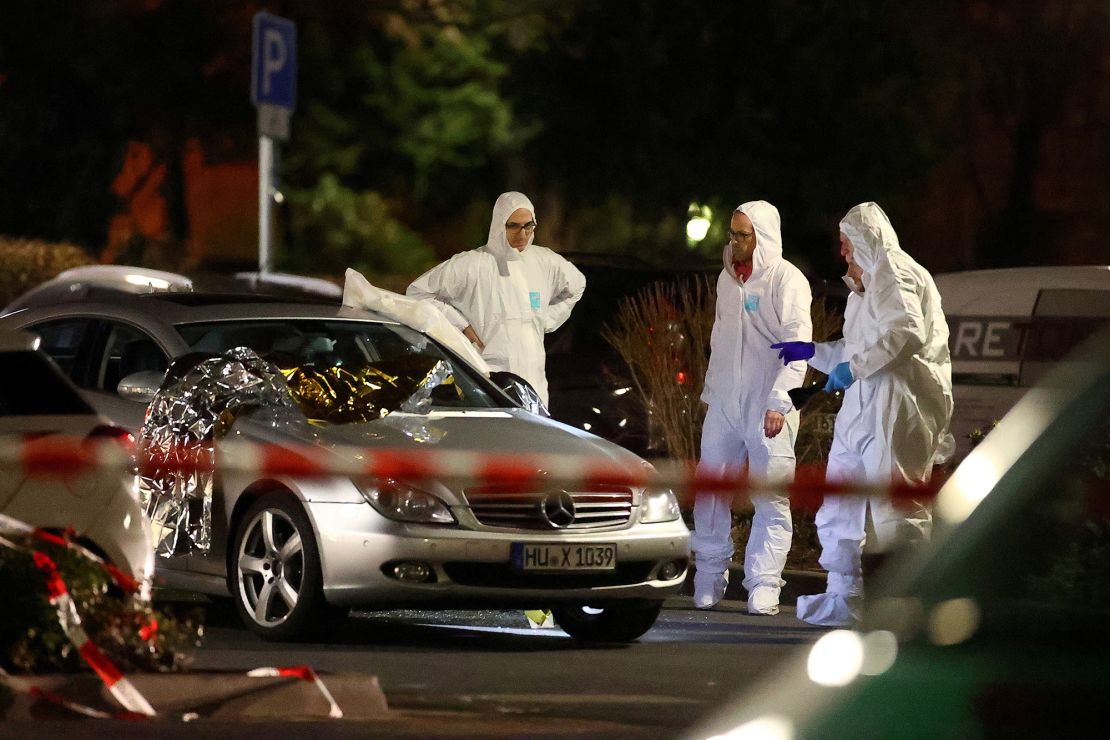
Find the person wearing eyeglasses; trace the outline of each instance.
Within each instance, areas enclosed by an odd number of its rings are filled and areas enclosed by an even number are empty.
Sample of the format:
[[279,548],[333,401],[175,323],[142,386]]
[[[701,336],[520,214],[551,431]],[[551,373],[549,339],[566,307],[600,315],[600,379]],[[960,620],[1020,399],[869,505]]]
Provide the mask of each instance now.
[[533,243],[537,222],[534,206],[526,196],[518,192],[501,193],[495,202],[487,241],[483,246],[456,255],[425,273],[412,282],[405,293],[410,296],[434,301],[452,323],[473,343],[492,370],[510,371],[522,377],[534,387],[544,404],[548,405],[548,388],[545,371],[544,334],[555,330],[564,323],[586,288],[586,278],[573,264],[552,250]]
[[[702,433],[699,471],[712,475],[741,470],[746,462],[751,479],[780,484],[792,481],[795,469],[794,448],[800,417],[787,392],[802,385],[806,364],[800,361],[784,367],[773,354],[768,357],[767,344],[788,341],[810,342],[812,335],[810,286],[803,273],[783,257],[779,210],[765,200],[744,203],[732,213],[728,244],[723,251],[724,266],[717,283],[716,315],[711,334],[711,349],[702,398],[708,405]],[[770,615],[778,613],[783,571],[793,532],[788,497],[780,492],[751,493],[754,515],[744,558],[744,587],[748,593],[748,613]],[[732,492],[700,491],[696,493],[691,548],[696,554],[694,598],[696,608],[710,609],[724,597],[732,554]]]

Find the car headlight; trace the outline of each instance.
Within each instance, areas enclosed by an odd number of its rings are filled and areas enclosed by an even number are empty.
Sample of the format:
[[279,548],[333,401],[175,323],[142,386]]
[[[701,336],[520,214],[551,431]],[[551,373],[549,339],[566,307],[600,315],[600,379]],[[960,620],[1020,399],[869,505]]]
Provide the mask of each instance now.
[[681,514],[678,501],[673,491],[667,488],[646,488],[643,494],[640,510],[641,514],[640,521],[644,523],[653,523],[673,521],[678,519]]
[[390,479],[355,481],[357,488],[370,505],[385,517],[399,521],[436,524],[452,524],[456,521],[448,506],[436,496],[399,482]]

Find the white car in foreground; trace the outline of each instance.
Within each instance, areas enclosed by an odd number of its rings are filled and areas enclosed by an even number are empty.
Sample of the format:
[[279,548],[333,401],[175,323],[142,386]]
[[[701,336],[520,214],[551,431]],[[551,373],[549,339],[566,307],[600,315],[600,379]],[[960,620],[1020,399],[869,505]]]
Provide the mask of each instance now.
[[[73,530],[77,542],[96,552],[139,583],[143,593],[148,593],[154,562],[150,530],[138,501],[134,477],[121,470],[91,470],[73,475],[28,474],[21,468],[0,470],[0,513],[27,525],[57,532]],[[23,447],[46,441],[52,436],[84,438],[98,443],[107,439],[127,440],[130,436],[125,430],[111,426],[86,403],[49,357],[36,350],[38,338],[24,332],[0,332],[0,435],[8,445]]]

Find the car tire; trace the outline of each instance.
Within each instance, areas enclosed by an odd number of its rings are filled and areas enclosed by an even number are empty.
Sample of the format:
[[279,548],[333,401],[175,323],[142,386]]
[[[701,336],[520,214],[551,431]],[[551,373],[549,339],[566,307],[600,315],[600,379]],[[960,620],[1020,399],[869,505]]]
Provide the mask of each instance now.
[[268,640],[283,641],[312,636],[319,631],[335,626],[337,617],[346,616],[346,611],[329,607],[323,596],[319,551],[311,523],[303,508],[292,494],[275,492],[265,495],[251,505],[236,530],[229,572],[231,590],[240,619],[253,632]]
[[552,607],[554,619],[557,625],[575,639],[587,642],[631,642],[643,635],[653,626],[662,609],[663,602],[658,600],[629,600],[608,603],[600,607],[577,605]]

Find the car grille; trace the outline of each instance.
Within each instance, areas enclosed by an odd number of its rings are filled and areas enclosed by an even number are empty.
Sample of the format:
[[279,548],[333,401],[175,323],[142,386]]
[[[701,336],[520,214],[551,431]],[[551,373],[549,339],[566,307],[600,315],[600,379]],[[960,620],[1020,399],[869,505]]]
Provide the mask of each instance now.
[[[464,495],[477,520],[487,526],[534,530],[585,530],[624,525],[631,519],[633,495],[629,487],[597,485],[589,491],[572,491],[552,490],[523,492],[505,487],[487,486],[465,489]],[[568,497],[573,507],[573,519],[568,522],[566,518],[550,515],[544,511],[561,500],[564,511],[570,508],[566,501]]]
[[492,563],[453,562],[444,563],[444,571],[451,580],[460,585],[489,588],[524,589],[566,589],[632,585],[647,582],[655,563],[650,560],[618,563],[614,572],[598,573],[519,573],[508,564]]

